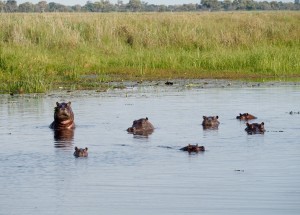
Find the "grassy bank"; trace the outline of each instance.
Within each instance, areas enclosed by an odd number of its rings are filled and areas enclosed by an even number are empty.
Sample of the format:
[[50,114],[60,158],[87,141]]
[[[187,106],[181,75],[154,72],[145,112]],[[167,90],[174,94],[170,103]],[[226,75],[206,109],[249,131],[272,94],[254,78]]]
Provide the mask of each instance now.
[[82,13],[66,14],[62,13],[52,14],[0,14],[0,92],[42,92],[54,89],[61,86],[76,89],[96,89],[103,83],[109,81],[132,80],[150,80],[180,78],[225,78],[238,79],[261,78],[282,79],[296,77],[300,77],[300,12],[250,12],[220,13],[114,13],[102,14]]

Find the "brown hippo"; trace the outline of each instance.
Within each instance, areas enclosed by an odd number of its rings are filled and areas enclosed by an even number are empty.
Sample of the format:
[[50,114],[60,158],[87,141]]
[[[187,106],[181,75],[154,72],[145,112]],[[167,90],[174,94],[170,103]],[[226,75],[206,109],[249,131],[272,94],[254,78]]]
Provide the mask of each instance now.
[[147,117],[145,118],[143,118],[136,120],[133,121],[133,125],[126,130],[130,133],[131,133],[139,135],[144,135],[146,136],[152,133],[153,133],[154,127],[149,121]]
[[262,124],[256,123],[251,123],[253,124],[246,123],[247,127],[246,126],[245,131],[249,134],[256,134],[258,133],[263,134],[265,131],[264,126],[264,122],[260,123]]
[[210,128],[214,129],[218,128],[219,124],[220,124],[218,120],[219,117],[217,116],[203,116],[203,120],[202,125],[204,129]]
[[258,118],[248,113],[245,113],[241,114],[240,112],[239,116],[236,117],[236,119],[248,121],[249,120],[256,119]]
[[88,155],[88,148],[87,147],[83,149],[84,148],[81,148],[75,147],[75,150],[73,154],[75,157],[87,157]]
[[188,153],[194,152],[199,153],[197,152],[204,151],[205,151],[205,147],[203,146],[198,146],[198,143],[197,145],[193,145],[189,144],[189,145],[182,148],[179,150],[190,152]]
[[71,102],[65,103],[58,103],[57,101],[56,105],[57,105],[54,109],[54,121],[51,123],[50,128],[57,130],[64,129],[71,129],[75,128],[74,117],[74,115],[71,106]]
[[55,140],[57,144],[56,147],[65,147],[70,145],[67,143],[72,143],[72,142],[74,138],[74,129],[55,129],[53,130],[54,134],[54,140]]

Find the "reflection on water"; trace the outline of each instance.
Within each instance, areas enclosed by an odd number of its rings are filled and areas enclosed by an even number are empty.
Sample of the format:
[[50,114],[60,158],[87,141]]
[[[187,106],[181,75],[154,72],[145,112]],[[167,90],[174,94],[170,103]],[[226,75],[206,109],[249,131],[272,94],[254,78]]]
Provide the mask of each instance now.
[[55,147],[59,148],[68,147],[72,146],[73,142],[74,134],[74,129],[58,129],[60,130],[55,129],[54,131],[53,129],[55,143]]
[[[57,96],[21,97],[0,96],[0,133],[1,137],[0,168],[0,214],[165,214],[300,214],[300,147],[299,143],[300,135],[299,114],[289,114],[290,111],[296,112],[300,111],[299,103],[300,93],[298,86],[214,89],[181,89],[172,87],[154,87],[136,88],[100,93],[82,92],[82,95],[68,93]],[[73,131],[55,132],[48,127],[53,119],[53,102],[72,101],[77,128]],[[132,119],[148,116],[156,129],[150,136],[132,135],[126,131]],[[246,122],[236,120],[237,114],[245,112],[251,113],[259,118],[250,123],[265,123],[266,132],[262,134],[249,135],[245,132]],[[201,124],[203,115],[218,115],[220,124],[217,130],[204,130]],[[178,150],[189,144],[205,146],[205,153],[189,153]],[[89,157],[85,159],[76,159],[73,155],[75,146],[89,149]]]

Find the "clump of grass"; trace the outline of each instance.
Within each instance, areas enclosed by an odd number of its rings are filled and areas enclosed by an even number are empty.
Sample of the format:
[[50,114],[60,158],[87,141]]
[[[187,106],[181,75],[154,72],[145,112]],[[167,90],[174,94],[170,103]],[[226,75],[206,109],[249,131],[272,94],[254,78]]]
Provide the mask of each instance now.
[[231,79],[299,77],[300,73],[300,14],[296,12],[248,12],[226,13],[117,13],[99,14],[83,13],[69,14],[65,13],[21,14],[0,14],[0,92],[43,92],[65,86],[80,89],[97,88],[105,82],[125,80],[147,80],[177,78],[233,78]]

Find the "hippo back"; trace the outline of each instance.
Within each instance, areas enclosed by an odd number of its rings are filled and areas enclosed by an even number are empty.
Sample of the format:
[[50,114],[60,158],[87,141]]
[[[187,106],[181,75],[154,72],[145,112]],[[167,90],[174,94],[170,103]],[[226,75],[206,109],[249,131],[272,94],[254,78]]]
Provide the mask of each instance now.
[[154,127],[150,122],[147,117],[146,118],[142,118],[137,120],[134,120],[132,126],[127,129],[128,132],[131,133],[141,135],[147,135],[151,134],[154,130]]
[[189,145],[182,148],[180,150],[189,152],[189,153],[193,152],[197,152],[196,153],[201,151],[205,151],[205,147],[203,146],[198,146],[198,143],[197,145],[193,145],[189,144]]
[[256,119],[256,117],[251,114],[247,113],[243,113],[242,115],[240,112],[239,116],[235,117],[240,120],[244,120],[248,121],[249,120]]

